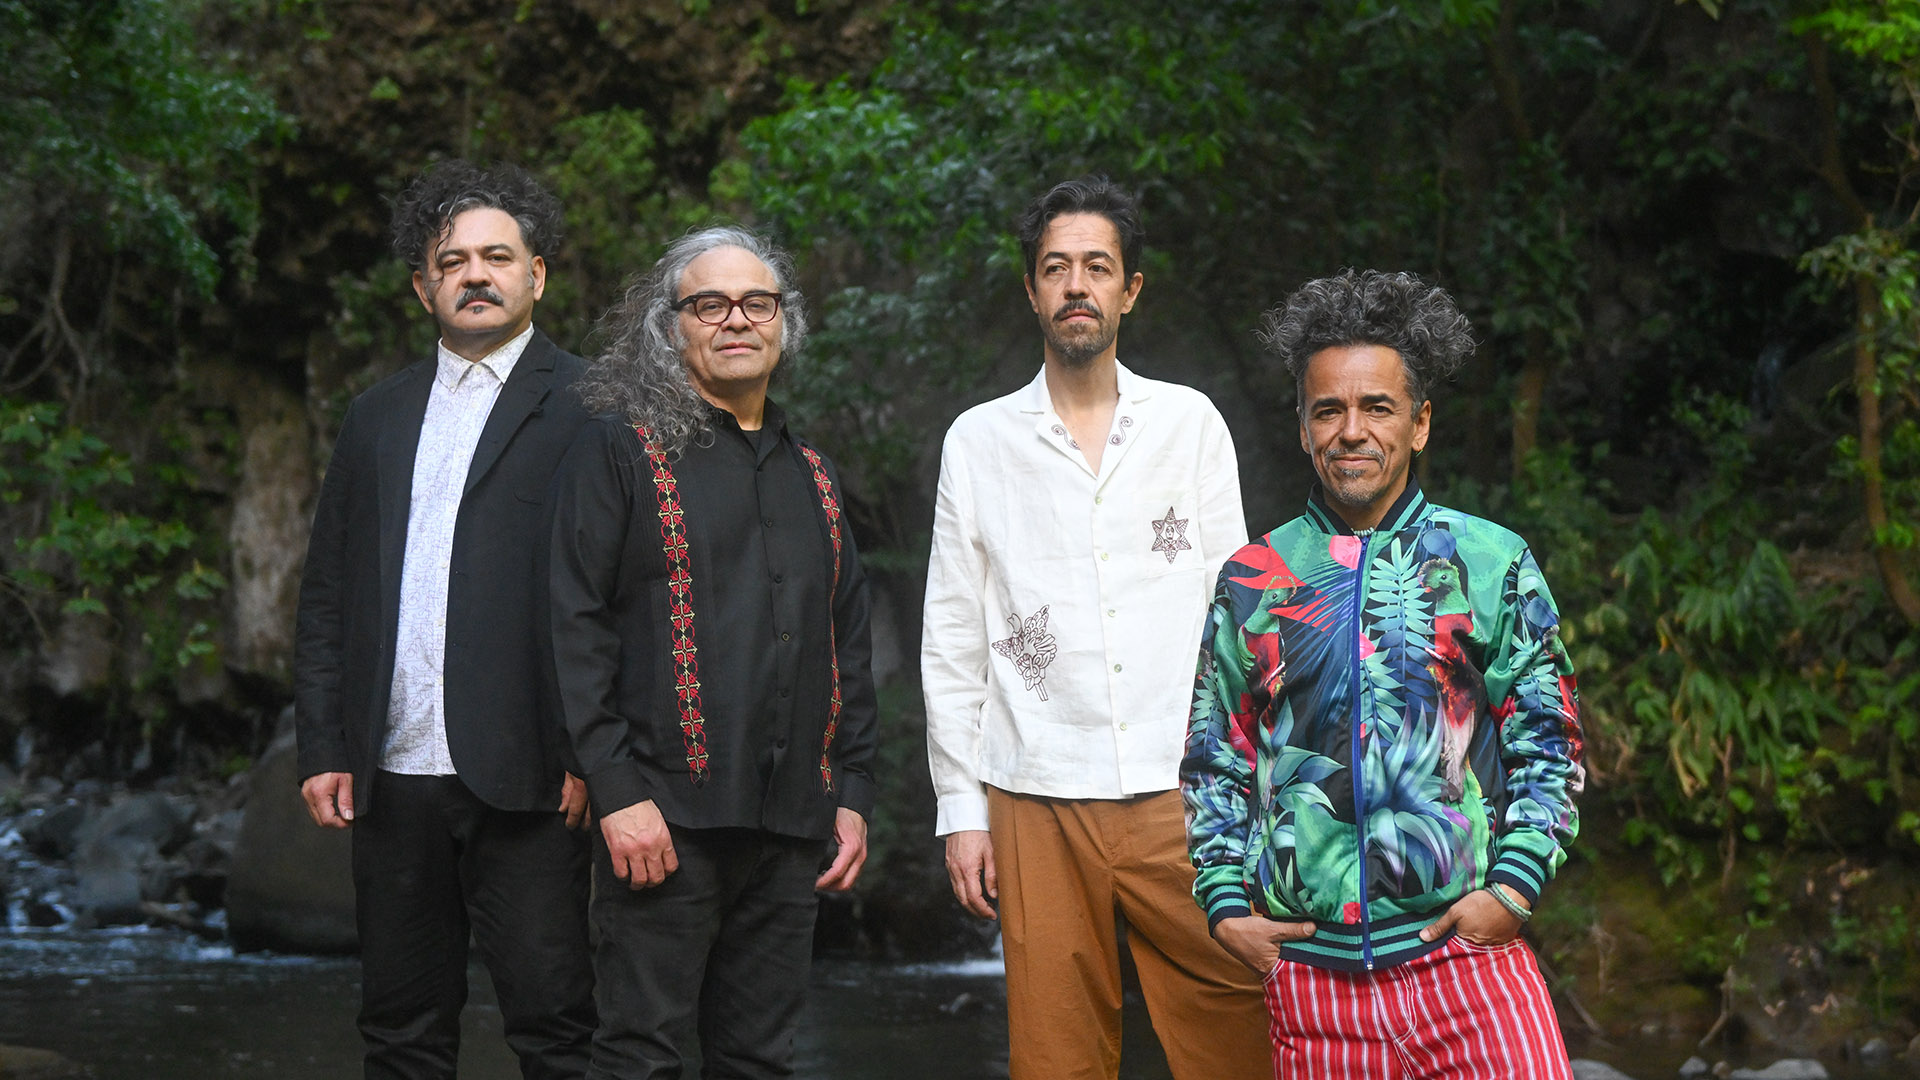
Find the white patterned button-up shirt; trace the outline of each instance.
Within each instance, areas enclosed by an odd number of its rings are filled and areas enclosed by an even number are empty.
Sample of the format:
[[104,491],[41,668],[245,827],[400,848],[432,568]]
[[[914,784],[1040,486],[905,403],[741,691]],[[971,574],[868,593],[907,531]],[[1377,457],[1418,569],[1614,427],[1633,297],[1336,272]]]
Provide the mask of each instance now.
[[379,766],[390,772],[418,775],[453,775],[455,771],[446,737],[444,703],[444,667],[450,555],[468,468],[492,407],[532,336],[532,326],[479,361],[468,361],[439,344],[436,371],[421,429],[413,470],[386,741]]
[[1226,425],[1205,395],[1189,387],[1136,376],[1118,367],[1119,402],[1096,473],[1052,407],[1043,372],[1022,390],[971,409],[953,423],[943,447],[923,631],[922,668],[931,770],[938,801],[937,833],[987,828],[985,784],[1020,793],[1075,799],[1115,799],[1176,788],[1191,698],[1194,664],[1205,611],[1219,567],[1246,539],[1235,455]]

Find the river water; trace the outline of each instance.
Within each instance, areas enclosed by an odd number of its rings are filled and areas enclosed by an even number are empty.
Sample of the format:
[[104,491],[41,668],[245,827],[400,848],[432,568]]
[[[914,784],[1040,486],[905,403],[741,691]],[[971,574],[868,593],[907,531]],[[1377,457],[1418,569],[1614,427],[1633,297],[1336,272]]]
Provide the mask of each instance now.
[[[354,1015],[358,1001],[356,961],[234,953],[169,931],[135,929],[91,932],[0,932],[0,1043],[47,1048],[91,1067],[96,1080],[211,1080],[270,1077],[276,1080],[336,1080],[359,1075]],[[948,964],[890,965],[844,960],[817,961],[798,1053],[797,1074],[812,1080],[990,1080],[1007,1076],[1004,997],[997,958]],[[502,1040],[499,1014],[484,971],[474,968],[463,1034],[461,1080],[516,1080],[518,1071]],[[1681,1045],[1575,1046],[1576,1053],[1606,1060],[1639,1080],[1672,1078],[1691,1050]],[[1143,1007],[1129,1000],[1121,1080],[1170,1080]],[[1903,1071],[1851,1071],[1828,1061],[1834,1080],[1873,1080],[1910,1075]]]

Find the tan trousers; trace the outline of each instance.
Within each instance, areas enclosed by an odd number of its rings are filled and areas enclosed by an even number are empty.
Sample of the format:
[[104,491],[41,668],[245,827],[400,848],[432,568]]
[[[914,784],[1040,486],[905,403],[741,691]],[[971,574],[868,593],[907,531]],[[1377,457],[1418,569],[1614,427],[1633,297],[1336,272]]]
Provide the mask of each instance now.
[[1063,800],[1015,794],[989,787],[989,817],[1007,976],[1011,1080],[1114,1080],[1120,1063],[1122,991],[1116,913],[1127,921],[1128,939],[1152,1022],[1176,1080],[1271,1080],[1275,1073],[1261,980],[1210,939],[1205,916],[1190,894],[1194,873],[1186,849],[1182,803],[1177,791],[1126,800]]

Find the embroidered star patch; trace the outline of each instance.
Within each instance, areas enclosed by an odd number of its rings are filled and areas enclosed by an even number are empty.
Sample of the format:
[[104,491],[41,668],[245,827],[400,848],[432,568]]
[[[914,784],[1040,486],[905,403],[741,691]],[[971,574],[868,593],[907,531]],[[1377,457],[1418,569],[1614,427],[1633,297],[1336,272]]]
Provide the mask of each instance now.
[[1046,631],[1050,606],[1044,606],[1023,622],[1016,612],[1007,617],[1013,632],[1009,638],[992,642],[992,648],[1011,661],[1024,679],[1026,689],[1037,691],[1041,701],[1048,700],[1044,679],[1046,670],[1057,654],[1057,645],[1053,636]]
[[1151,521],[1156,536],[1151,551],[1164,553],[1169,564],[1174,561],[1179,551],[1192,550],[1185,534],[1189,519],[1179,519],[1174,517],[1174,508],[1170,506],[1166,518]]

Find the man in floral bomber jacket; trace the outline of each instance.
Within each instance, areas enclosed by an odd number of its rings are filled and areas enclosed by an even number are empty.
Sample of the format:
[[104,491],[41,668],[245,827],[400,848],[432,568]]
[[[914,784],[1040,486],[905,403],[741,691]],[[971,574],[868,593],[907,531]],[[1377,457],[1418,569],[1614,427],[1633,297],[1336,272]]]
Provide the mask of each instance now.
[[1542,978],[1519,932],[1574,836],[1583,774],[1576,694],[1551,595],[1523,539],[1494,523],[1428,503],[1410,471],[1430,432],[1429,387],[1457,369],[1474,348],[1469,326],[1447,295],[1410,275],[1350,271],[1306,284],[1266,318],[1266,338],[1297,380],[1301,442],[1320,478],[1304,514],[1238,551],[1223,567],[1202,637],[1194,706],[1181,773],[1198,900],[1220,945],[1266,977],[1277,1077],[1570,1077],[1567,1056]]

